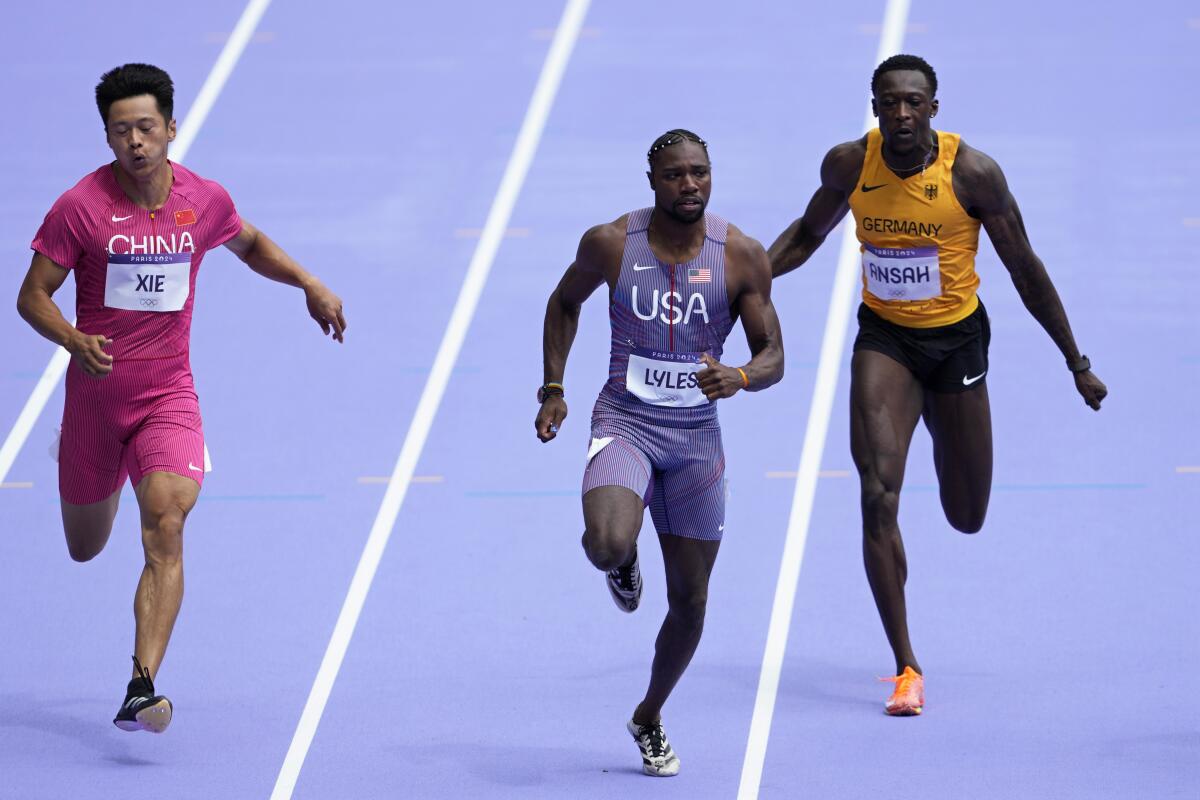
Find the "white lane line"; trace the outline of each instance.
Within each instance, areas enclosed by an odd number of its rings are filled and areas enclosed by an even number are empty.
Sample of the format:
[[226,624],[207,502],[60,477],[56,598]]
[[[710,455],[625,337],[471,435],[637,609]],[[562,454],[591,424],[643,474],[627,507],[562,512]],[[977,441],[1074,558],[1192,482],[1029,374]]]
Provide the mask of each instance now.
[[[459,228],[454,231],[454,237],[462,239],[479,238],[483,233],[483,229],[479,228]],[[529,228],[508,228],[503,235],[508,238],[528,238],[531,232]]]
[[[414,484],[433,484],[445,482],[445,477],[441,475],[413,475],[410,482]],[[370,485],[379,484],[381,485],[390,484],[391,480],[391,476],[361,476],[356,479],[359,484]]]
[[0,482],[4,482],[16,458],[26,441],[48,400],[64,374],[70,358],[69,353],[59,346],[55,351],[17,418],[9,434],[0,448]]
[[568,0],[548,53],[508,163],[438,351],[387,488],[271,796],[271,800],[289,800],[293,792],[385,548],[390,537],[418,461],[525,178],[537,148],[559,86],[588,9],[589,0]]
[[[179,128],[177,137],[170,149],[171,159],[182,163],[208,114],[233,70],[270,0],[249,0],[233,32],[218,58]],[[0,482],[4,481],[50,397],[65,373],[71,357],[65,349],[57,347],[0,449]]]
[[[753,800],[758,797],[770,731],[818,477],[835,394],[847,330],[854,302],[859,266],[859,249],[852,221],[849,216],[843,226],[843,238],[828,311],[821,352],[780,567],[738,793],[739,800]],[[911,0],[887,0],[881,38],[873,67],[900,50]],[[868,104],[863,130],[871,129],[874,121]]]
[[233,31],[179,128],[177,137],[171,149],[172,159],[182,162],[251,38],[259,22],[270,4],[270,0],[249,0]]

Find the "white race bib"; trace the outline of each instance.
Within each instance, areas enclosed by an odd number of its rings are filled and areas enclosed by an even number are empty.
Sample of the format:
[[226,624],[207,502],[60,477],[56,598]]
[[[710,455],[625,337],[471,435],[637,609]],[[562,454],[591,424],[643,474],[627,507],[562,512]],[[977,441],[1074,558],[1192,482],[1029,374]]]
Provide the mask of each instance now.
[[862,267],[868,291],[882,301],[911,301],[932,299],[942,294],[937,247],[901,248],[877,248],[865,243],[862,255]]
[[164,312],[178,311],[183,308],[190,294],[191,253],[174,253],[148,254],[141,253],[110,254],[108,258],[104,304],[108,307],[135,311]]
[[699,387],[696,373],[707,367],[700,359],[701,353],[666,352],[635,348],[630,352],[627,370],[626,385],[628,391],[642,401],[651,405],[669,407],[694,407],[710,403]]

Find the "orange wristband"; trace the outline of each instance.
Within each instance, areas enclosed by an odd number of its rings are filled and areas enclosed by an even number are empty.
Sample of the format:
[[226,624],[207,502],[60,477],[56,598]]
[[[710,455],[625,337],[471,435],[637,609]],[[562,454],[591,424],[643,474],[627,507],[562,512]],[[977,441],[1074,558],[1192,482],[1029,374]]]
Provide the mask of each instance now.
[[736,368],[740,374],[743,380],[743,384],[744,384],[743,388],[749,388],[749,382],[748,378],[746,374],[742,368]]

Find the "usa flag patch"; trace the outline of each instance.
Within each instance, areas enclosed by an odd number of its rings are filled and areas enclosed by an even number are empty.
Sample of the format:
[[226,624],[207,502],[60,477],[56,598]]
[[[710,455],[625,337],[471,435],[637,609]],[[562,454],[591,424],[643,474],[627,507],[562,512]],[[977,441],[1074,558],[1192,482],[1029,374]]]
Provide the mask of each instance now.
[[711,283],[711,269],[707,267],[688,268],[688,283]]

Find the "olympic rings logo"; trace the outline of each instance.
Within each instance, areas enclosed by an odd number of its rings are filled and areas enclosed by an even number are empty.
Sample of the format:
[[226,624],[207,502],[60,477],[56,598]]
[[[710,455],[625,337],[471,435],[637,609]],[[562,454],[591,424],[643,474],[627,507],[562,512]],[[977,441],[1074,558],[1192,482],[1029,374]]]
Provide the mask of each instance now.
[[889,294],[893,298],[900,298],[905,297],[906,291],[902,289],[892,289]]
[[153,307],[158,305],[158,299],[154,298],[142,298],[138,300],[143,307]]

